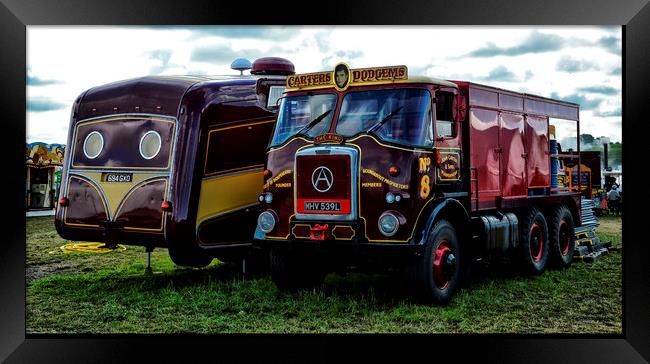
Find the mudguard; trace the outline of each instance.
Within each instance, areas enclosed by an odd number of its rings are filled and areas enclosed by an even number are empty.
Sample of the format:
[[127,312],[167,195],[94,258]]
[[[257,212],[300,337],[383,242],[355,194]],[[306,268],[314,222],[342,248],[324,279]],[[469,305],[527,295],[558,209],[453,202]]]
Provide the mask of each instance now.
[[441,198],[438,202],[433,205],[429,213],[427,220],[425,220],[419,228],[420,233],[414,238],[412,243],[418,245],[424,245],[426,240],[437,221],[444,215],[452,224],[459,234],[463,234],[463,231],[468,232],[471,227],[471,222],[469,214],[463,205],[457,200],[453,198]]

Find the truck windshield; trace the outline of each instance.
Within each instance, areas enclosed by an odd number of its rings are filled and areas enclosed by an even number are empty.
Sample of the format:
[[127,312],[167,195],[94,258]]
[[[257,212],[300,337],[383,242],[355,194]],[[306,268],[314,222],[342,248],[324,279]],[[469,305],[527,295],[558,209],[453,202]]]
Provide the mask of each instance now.
[[388,89],[351,92],[344,96],[336,128],[337,133],[343,136],[351,136],[373,130],[382,139],[387,141],[415,146],[433,146],[431,95],[428,89],[404,88],[402,89]]
[[[290,96],[282,99],[275,129],[271,143],[271,146],[282,144],[290,137],[299,132],[310,137],[325,133],[329,128],[333,116],[337,98],[336,94],[318,94],[314,95]],[[310,127],[307,126],[312,123]]]

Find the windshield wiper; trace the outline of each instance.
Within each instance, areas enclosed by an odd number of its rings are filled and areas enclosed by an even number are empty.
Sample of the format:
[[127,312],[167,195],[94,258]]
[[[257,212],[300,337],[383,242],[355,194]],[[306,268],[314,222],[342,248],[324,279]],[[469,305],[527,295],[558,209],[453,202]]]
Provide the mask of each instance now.
[[378,129],[382,126],[388,121],[403,108],[403,106],[399,106],[387,115],[380,121],[375,124],[366,131],[368,133],[374,131]]
[[296,133],[296,135],[303,134],[317,124],[327,116],[332,110],[330,109],[325,112],[319,116],[317,117],[302,128]]

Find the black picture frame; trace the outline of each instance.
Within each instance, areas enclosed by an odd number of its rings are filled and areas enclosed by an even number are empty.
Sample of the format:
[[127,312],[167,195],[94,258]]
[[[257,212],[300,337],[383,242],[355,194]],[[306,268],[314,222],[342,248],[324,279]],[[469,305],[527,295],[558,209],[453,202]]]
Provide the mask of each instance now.
[[[257,4],[202,0],[147,0],[141,1],[107,0],[0,0],[0,68],[3,72],[0,102],[3,118],[5,149],[10,155],[4,176],[4,201],[3,237],[0,248],[0,359],[9,362],[76,362],[193,361],[202,358],[218,362],[226,357],[273,362],[352,360],[353,356],[365,359],[391,352],[402,359],[412,355],[420,355],[433,361],[458,360],[471,356],[483,361],[540,363],[559,362],[600,362],[633,363],[650,361],[650,272],[647,260],[650,254],[642,209],[647,203],[644,160],[648,154],[643,141],[648,129],[648,122],[641,112],[648,101],[647,87],[650,83],[650,63],[644,59],[650,52],[650,7],[647,0],[619,2],[600,0],[579,0],[523,1],[511,0],[436,2],[420,0],[407,3],[384,3],[370,1],[336,2],[335,7],[346,11],[330,12],[331,2],[318,13],[307,3],[271,2]],[[617,335],[231,335],[107,335],[85,336],[70,335],[42,336],[25,334],[25,219],[23,195],[25,172],[24,162],[26,87],[26,25],[37,25],[274,24],[352,24],[360,21],[370,25],[441,25],[452,24],[499,25],[620,25],[623,29],[623,138],[626,142],[623,152],[626,180],[626,199],[623,209],[623,335]],[[144,355],[143,359],[136,359],[135,355]]]

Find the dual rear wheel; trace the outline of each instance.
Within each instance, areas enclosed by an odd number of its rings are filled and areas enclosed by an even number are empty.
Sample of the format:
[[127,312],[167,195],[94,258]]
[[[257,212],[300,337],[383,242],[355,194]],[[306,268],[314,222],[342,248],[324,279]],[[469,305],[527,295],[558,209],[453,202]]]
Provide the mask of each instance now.
[[[428,302],[447,303],[458,289],[466,276],[469,260],[465,251],[461,249],[457,231],[449,221],[443,219],[438,221],[430,231],[423,254],[415,258],[406,268],[406,279],[411,292],[414,296]],[[543,212],[536,207],[532,207],[519,217],[519,245],[516,258],[525,274],[535,275],[543,273],[548,263],[558,267],[565,267],[571,264],[574,248],[574,222],[570,211],[564,204],[549,210],[549,223]],[[298,289],[313,287],[322,283],[326,272],[317,260],[300,258],[286,251],[273,250],[271,254],[271,270],[273,281],[280,289],[294,291]]]
[[572,215],[570,211],[565,205],[562,205],[551,211],[550,216],[549,237],[551,244],[549,247],[549,262],[554,266],[560,268],[566,268],[572,263],[575,247],[575,227]]
[[[457,231],[448,220],[439,220],[430,232],[424,254],[406,268],[406,272],[409,285],[414,294],[428,302],[447,303],[459,287],[467,274],[469,258],[465,252],[461,251]],[[574,249],[574,224],[572,214],[566,205],[559,205],[549,210],[547,215],[549,219],[536,207],[532,207],[519,217],[519,246],[516,252],[516,259],[524,274],[533,275],[542,274],[548,265],[563,268],[571,265]]]
[[559,268],[567,267],[571,264],[575,247],[574,237],[575,233],[573,217],[570,211],[566,205],[559,205],[548,210],[546,217],[537,207],[531,208],[526,214],[520,217],[520,236],[519,259],[523,272],[532,275],[540,275],[548,265]]
[[549,246],[549,238],[547,222],[545,217],[541,211],[537,208],[533,207],[520,216],[519,225],[519,240],[518,261],[524,274],[537,275],[542,274],[545,269],[548,258]]

